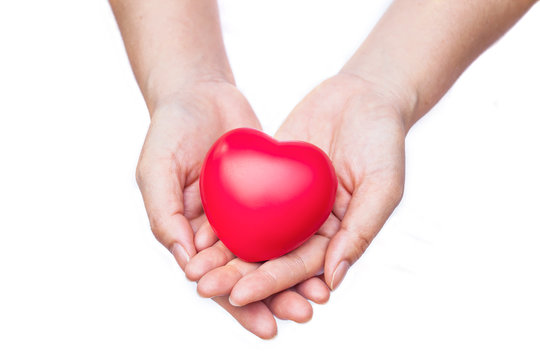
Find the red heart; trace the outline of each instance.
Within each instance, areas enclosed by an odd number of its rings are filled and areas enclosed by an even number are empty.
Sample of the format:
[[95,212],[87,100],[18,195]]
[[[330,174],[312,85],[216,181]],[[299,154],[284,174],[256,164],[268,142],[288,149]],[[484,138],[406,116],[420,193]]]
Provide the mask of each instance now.
[[203,207],[210,224],[220,240],[237,256],[247,261],[256,262],[278,257],[291,251],[299,246],[316,232],[325,221],[333,208],[337,187],[336,175],[331,162],[324,152],[314,145],[302,141],[280,142],[257,130],[245,128],[240,128],[228,132],[219,138],[210,149],[202,166],[200,178],[200,190]]

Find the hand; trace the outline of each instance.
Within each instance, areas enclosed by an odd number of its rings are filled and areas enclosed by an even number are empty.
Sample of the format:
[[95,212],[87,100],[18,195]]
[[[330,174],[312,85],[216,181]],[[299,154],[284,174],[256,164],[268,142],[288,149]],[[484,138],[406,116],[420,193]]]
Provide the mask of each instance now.
[[234,258],[226,248],[219,243],[195,256],[186,269],[188,276],[195,274],[199,277],[198,290],[201,295],[209,297],[230,294],[229,300],[233,304],[240,306],[265,298],[323,272],[325,281],[331,289],[335,289],[343,279],[348,269],[362,254],[388,218],[401,199],[404,181],[404,141],[406,130],[397,106],[398,101],[391,90],[367,81],[358,76],[342,73],[326,81],[316,88],[295,108],[275,136],[280,140],[301,140],[315,144],[325,151],[333,161],[339,183],[334,208],[327,221],[315,235],[296,250],[279,258],[260,264],[250,264]]
[[[228,130],[238,127],[252,127],[260,129],[260,125],[247,101],[233,85],[225,82],[206,81],[192,84],[170,101],[161,102],[152,115],[152,121],[142,150],[137,169],[137,181],[141,190],[153,233],[156,237],[174,256],[179,265],[184,269],[190,258],[200,251],[214,244],[217,240],[207,221],[201,204],[198,184],[200,169],[206,153],[215,140]],[[238,308],[231,306],[226,298],[214,298],[217,302],[233,315],[242,325],[260,337],[269,338],[276,334],[276,325],[272,312],[280,318],[306,322],[311,316],[312,311],[310,303],[295,291],[287,290],[262,302],[257,302]],[[306,283],[299,292],[309,299],[316,299],[321,288]]]
[[[349,70],[323,83],[302,101],[276,135],[280,139],[296,139],[309,141],[323,148],[333,160],[338,174],[339,186],[334,211],[319,232],[298,249],[280,258],[262,264],[247,264],[233,258],[219,242],[193,258],[186,270],[189,278],[201,278],[198,289],[201,294],[230,293],[230,301],[238,305],[254,302],[308,279],[295,288],[311,300],[328,298],[328,288],[314,275],[323,272],[326,283],[334,290],[341,282],[348,268],[364,251],[399,201],[403,190],[404,162],[403,144],[406,130],[435,104],[467,66],[526,12],[535,1],[505,0],[495,7],[490,1],[480,6],[466,2],[433,2],[432,6],[421,6],[410,0],[395,1],[369,36],[344,68]],[[213,78],[216,74],[232,79],[221,36],[216,1],[148,2],[143,1],[111,0],[134,72],[153,118],[138,169],[138,179],[154,233],[171,251],[181,266],[185,266],[191,256],[213,243],[215,238],[205,220],[198,198],[198,173],[205,151],[221,133],[232,127],[258,124],[250,108],[237,90],[214,81],[181,87],[176,101],[163,102],[163,97],[178,90],[179,80]],[[245,326],[262,336],[275,333],[275,323],[267,307],[232,308],[223,297],[218,300]],[[382,85],[391,83],[408,91],[404,99],[398,90]],[[277,295],[265,301],[271,307],[284,297]],[[290,298],[306,301],[292,292],[284,292]],[[215,283],[221,276],[229,280],[225,285]],[[372,74],[369,82],[357,74]],[[251,310],[266,315],[251,318]],[[262,318],[260,322],[245,319]]]

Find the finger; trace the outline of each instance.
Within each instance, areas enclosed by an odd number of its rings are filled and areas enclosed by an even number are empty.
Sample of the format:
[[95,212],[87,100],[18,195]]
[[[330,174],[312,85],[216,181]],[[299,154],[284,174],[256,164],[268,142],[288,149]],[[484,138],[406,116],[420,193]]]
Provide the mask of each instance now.
[[[197,287],[198,293],[204,297],[211,297],[230,294],[234,286],[242,277],[258,268],[262,264],[258,263],[252,263],[246,262],[238,258],[235,258],[224,266],[216,268],[208,272],[199,279]],[[315,286],[308,285],[306,294],[309,299],[317,303],[323,303],[327,301],[329,297],[329,293],[328,288],[320,278],[318,278],[319,286]],[[340,222],[333,214],[331,214],[319,231],[320,234],[329,238],[336,233],[339,228]],[[199,258],[198,254],[195,258]]]
[[175,167],[172,162],[161,163],[157,162],[151,166],[144,165],[148,162],[142,159],[138,166],[137,175],[137,181],[143,197],[144,202],[148,215],[152,231],[155,236],[165,247],[171,251],[182,268],[184,268],[190,258],[196,254],[196,250],[193,241],[193,232],[190,224],[184,215],[184,207],[182,194],[183,184]]
[[332,237],[326,254],[324,270],[326,283],[333,291],[341,283],[349,268],[365,251],[399,202],[402,196],[403,182],[398,180],[382,181],[364,183],[354,192],[342,222],[340,230]]
[[185,268],[185,271],[187,278],[193,281],[198,281],[203,275],[212,270],[226,264],[235,257],[233,253],[225,247],[225,246],[220,240],[212,246],[200,252],[191,259]]
[[199,182],[198,180],[193,181],[193,177],[198,176],[199,171],[190,171],[192,181],[184,187],[182,195],[183,197],[184,210],[183,214],[189,221],[192,227],[194,233],[196,233],[200,227],[206,220],[206,216],[204,212],[201,200]]
[[270,339],[277,335],[277,325],[272,313],[266,305],[262,302],[257,302],[241,307],[236,307],[231,305],[226,297],[217,297],[213,299],[215,301],[227,311],[246,329],[262,339]]
[[301,246],[295,250],[279,258],[268,261],[260,266],[259,268],[240,279],[237,284],[233,287],[229,300],[233,305],[240,306],[263,299],[271,295],[295,285],[302,281],[314,276],[322,272],[324,256],[329,239],[320,235],[315,235]]
[[304,323],[310,320],[313,315],[313,309],[310,303],[302,296],[298,293],[292,290],[285,290],[265,300],[266,304],[272,313],[278,318],[284,320],[291,320],[300,323]]
[[319,277],[314,277],[309,279],[302,282],[296,286],[296,291],[305,298],[310,300],[318,304],[323,304],[329,301],[330,295],[330,290],[324,281],[324,280]]
[[200,295],[204,297],[211,297],[230,294],[233,287],[243,276],[257,269],[260,265],[260,263],[252,263],[246,262],[238,258],[235,258],[225,265],[210,271],[200,278],[197,285],[197,290]]
[[325,222],[317,232],[316,234],[321,235],[330,239],[330,238],[336,234],[339,229],[341,225],[341,222],[332,211],[329,216]]
[[206,217],[204,213],[202,213],[202,214],[194,218],[191,218],[187,216],[185,216],[189,221],[192,228],[192,230],[196,237],[196,234],[206,221]]
[[199,252],[211,246],[216,243],[218,239],[217,236],[207,220],[201,224],[198,230],[195,234],[195,238],[194,242],[196,248]]

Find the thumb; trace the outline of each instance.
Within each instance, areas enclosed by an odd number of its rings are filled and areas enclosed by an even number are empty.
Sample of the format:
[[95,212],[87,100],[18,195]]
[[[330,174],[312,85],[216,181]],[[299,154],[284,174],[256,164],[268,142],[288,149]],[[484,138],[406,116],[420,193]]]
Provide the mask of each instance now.
[[403,191],[403,181],[378,182],[364,183],[354,191],[346,211],[339,230],[331,239],[326,253],[324,273],[326,282],[331,290],[335,290],[342,281],[351,265],[359,259],[391,214],[401,199]]
[[137,170],[137,182],[141,191],[152,231],[156,238],[171,252],[183,270],[190,258],[196,254],[193,230],[188,220],[184,215],[183,190],[184,185],[173,165],[164,164],[159,162],[155,162],[150,166],[146,166],[141,162]]

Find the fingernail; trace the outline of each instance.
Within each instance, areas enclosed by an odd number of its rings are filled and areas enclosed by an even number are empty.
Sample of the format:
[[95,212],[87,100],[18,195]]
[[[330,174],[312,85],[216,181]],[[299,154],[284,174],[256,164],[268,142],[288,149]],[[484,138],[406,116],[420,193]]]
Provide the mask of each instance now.
[[174,243],[171,248],[171,251],[177,262],[178,262],[182,269],[184,269],[187,263],[189,262],[190,258],[187,252],[184,248],[183,246],[178,243]]
[[242,286],[235,286],[231,292],[229,296],[229,303],[234,306],[242,306],[247,304],[253,301],[252,296],[252,291],[244,285]]
[[240,306],[238,304],[234,302],[234,301],[230,296],[229,299],[229,303],[234,306],[236,307]]
[[330,286],[331,290],[335,290],[340,284],[344,278],[347,272],[350,267],[350,265],[347,261],[343,260],[338,265],[335,270],[333,274],[332,279]]

